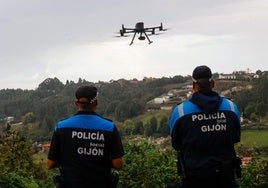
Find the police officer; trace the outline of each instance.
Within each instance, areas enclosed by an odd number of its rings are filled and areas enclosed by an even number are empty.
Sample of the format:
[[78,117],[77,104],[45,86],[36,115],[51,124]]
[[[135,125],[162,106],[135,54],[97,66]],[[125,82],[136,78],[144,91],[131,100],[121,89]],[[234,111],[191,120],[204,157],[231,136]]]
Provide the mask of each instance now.
[[207,187],[205,188],[233,188],[237,187],[235,179],[235,172],[239,173],[239,164],[237,165],[236,153],[234,148],[234,144],[240,141],[240,113],[235,103],[226,98],[220,96],[211,89],[214,87],[214,82],[210,68],[204,65],[195,68],[192,75],[193,85],[193,94],[190,99],[176,106],[171,114],[170,123],[170,128],[172,139],[172,145],[174,149],[178,151],[178,171],[182,173],[182,186],[185,188]]
[[75,94],[76,98],[74,102],[78,108],[78,112],[73,116],[67,119],[60,121],[55,127],[48,156],[48,168],[60,167],[61,171],[61,187],[76,188],[82,188],[86,187],[95,188],[106,188],[111,187],[111,168],[118,170],[122,168],[123,164],[123,158],[124,152],[120,136],[116,127],[112,121],[99,116],[96,112],[98,101],[97,94],[98,96],[97,88],[91,85],[86,85],[78,88]]

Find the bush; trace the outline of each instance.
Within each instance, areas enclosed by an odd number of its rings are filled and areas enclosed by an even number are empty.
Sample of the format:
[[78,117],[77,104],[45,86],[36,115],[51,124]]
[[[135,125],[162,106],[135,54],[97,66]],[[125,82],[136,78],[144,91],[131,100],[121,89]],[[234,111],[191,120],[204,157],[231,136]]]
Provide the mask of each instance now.
[[43,187],[41,188],[49,187],[51,188],[53,185],[51,176],[48,171],[43,161],[36,161],[34,157],[34,151],[32,147],[27,143],[25,138],[21,136],[16,132],[12,130],[10,125],[7,125],[4,129],[2,134],[0,136],[0,187],[14,188],[28,188]]
[[175,157],[176,159],[174,150],[167,149],[163,149],[149,142],[149,140],[144,138],[137,138],[128,140],[124,147],[126,154],[124,157],[125,165],[120,173],[120,179],[118,187],[146,188],[150,187],[159,188],[167,188],[178,187],[180,180],[177,174],[176,164]]
[[4,175],[6,176],[1,178],[3,178],[0,183],[0,187],[5,188],[39,188],[39,186],[32,177],[24,177],[19,175],[14,172],[11,172],[11,173]]
[[268,148],[266,147],[252,147],[248,148],[243,146],[241,146],[237,149],[238,151],[239,156],[243,157],[244,156],[248,156],[252,157],[251,161],[248,163],[244,165],[242,165],[242,177],[238,180],[238,184],[239,184],[241,188],[247,188],[251,187],[258,188],[264,188],[268,186]]

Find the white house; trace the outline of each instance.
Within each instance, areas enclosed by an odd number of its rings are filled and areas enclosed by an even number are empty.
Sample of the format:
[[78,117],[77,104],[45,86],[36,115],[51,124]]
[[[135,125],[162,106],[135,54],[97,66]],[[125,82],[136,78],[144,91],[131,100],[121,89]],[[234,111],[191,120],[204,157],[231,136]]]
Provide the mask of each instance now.
[[219,79],[236,79],[236,75],[234,74],[219,74]]
[[14,121],[14,117],[10,117],[12,116],[4,118],[4,120],[8,122],[8,123]]

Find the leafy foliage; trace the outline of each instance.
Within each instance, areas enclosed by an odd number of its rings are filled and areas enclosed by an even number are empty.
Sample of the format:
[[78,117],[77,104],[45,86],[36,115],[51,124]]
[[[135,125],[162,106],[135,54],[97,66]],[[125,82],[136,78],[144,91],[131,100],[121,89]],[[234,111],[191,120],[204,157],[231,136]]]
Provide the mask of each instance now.
[[[127,139],[124,145],[126,153],[125,158],[126,165],[120,173],[119,187],[179,187],[180,177],[176,174],[175,151],[170,148],[170,143],[166,143],[165,147],[154,144],[151,140],[137,135],[145,135],[149,137],[169,136],[168,123],[168,116],[161,110],[161,115],[157,114],[144,115],[148,108],[147,102],[167,92],[171,89],[180,89],[188,83],[190,77],[176,76],[172,78],[167,78],[153,79],[145,78],[141,81],[133,80],[128,81],[123,79],[107,83],[103,82],[93,83],[98,87],[100,104],[97,112],[118,122],[120,131]],[[0,187],[53,187],[52,178],[46,167],[41,159],[36,160],[34,151],[28,143],[31,139],[32,142],[48,141],[51,137],[50,133],[58,120],[69,116],[77,111],[73,104],[74,94],[77,87],[84,84],[94,84],[80,78],[77,83],[68,80],[64,85],[56,78],[49,78],[40,84],[36,90],[6,89],[0,90],[0,113],[1,125],[6,123],[2,120],[6,117],[11,116],[15,117],[15,122],[22,122],[24,137],[11,129],[10,125],[4,128],[0,134]],[[232,87],[253,85],[253,89],[245,90],[234,90],[229,93],[228,97],[235,101],[243,114],[248,119],[262,122],[267,117],[268,89],[268,73],[259,71],[259,79],[232,81],[220,81],[216,82],[216,88],[218,92]],[[239,181],[240,187],[263,187],[268,184],[267,176],[267,149],[251,147],[244,149],[238,148],[240,156],[253,155],[252,162],[244,166],[242,171],[243,175]],[[138,138],[128,138],[127,135],[134,135]],[[155,105],[155,109],[159,109],[159,105]],[[186,96],[185,93],[180,96]]]
[[120,173],[120,178],[119,187],[145,188],[150,187],[161,188],[165,188],[178,187],[180,182],[176,170],[176,164],[174,151],[170,149],[164,149],[149,142],[149,140],[141,137],[135,137],[137,138],[130,139],[124,144],[126,155],[124,156],[125,164],[123,169]]
[[[145,187],[143,188],[152,187],[160,188],[165,187],[180,187],[181,177],[177,175],[176,162],[176,153],[170,146],[169,140],[164,144],[155,144],[154,139],[143,137],[129,137],[124,145],[126,154],[124,157],[125,165],[123,169],[120,173],[120,178],[119,187]],[[263,188],[268,184],[268,147],[245,147],[241,145],[237,149],[238,154],[240,157],[247,156],[252,156],[252,162],[242,166],[242,177],[237,180],[238,183],[241,188],[246,188],[250,187]]]
[[[120,174],[119,188],[129,187],[136,188],[134,187],[145,188],[149,187],[164,188],[180,187],[181,177],[177,175],[176,162],[176,153],[170,146],[170,137],[155,139],[148,137],[136,136],[134,137],[127,137],[124,141],[125,154],[124,158],[125,164]],[[7,125],[3,131],[0,138],[0,187],[15,188],[40,188],[38,187],[49,188],[54,187],[52,179],[52,174],[47,169],[43,162],[33,156],[33,150],[27,143],[23,137],[11,129],[10,125]],[[242,177],[238,182],[241,188],[254,187],[261,188],[268,184],[268,147],[246,147],[241,145],[236,148],[239,156],[252,156],[252,161],[242,167]],[[133,125],[133,122],[128,121],[128,123]]]
[[42,162],[36,162],[33,156],[34,152],[33,153],[33,148],[28,145],[25,138],[19,135],[19,134],[10,128],[12,127],[8,124],[4,129],[0,137],[0,187],[15,188],[36,188],[40,186],[43,187],[51,187],[51,183],[49,174],[47,170]]
[[268,87],[267,89],[268,81],[268,76],[267,72],[263,72],[265,73],[260,73],[260,77],[251,81],[252,86],[253,84],[253,89],[249,90],[245,90],[234,92],[232,93],[232,97],[234,100],[238,105],[241,111],[242,112],[243,112],[245,117],[252,120],[256,121],[256,120],[260,121],[264,116],[266,116],[268,109],[267,107],[268,103]]
[[241,188],[246,188],[250,187],[259,188],[263,188],[268,185],[268,160],[263,158],[255,158],[250,162],[252,163],[244,166],[243,165],[242,172],[242,176],[239,182]]
[[243,157],[244,156],[251,156],[252,158],[250,162],[249,163],[242,166],[242,175],[241,179],[237,180],[241,188],[246,188],[250,187],[263,188],[268,185],[268,157],[267,159],[268,153],[268,147],[246,147],[241,145],[237,148],[239,156]]
[[4,187],[9,188],[39,188],[39,186],[32,177],[26,177],[16,174],[18,173],[12,172],[10,173],[9,173],[7,177],[0,183],[0,186],[4,188]]

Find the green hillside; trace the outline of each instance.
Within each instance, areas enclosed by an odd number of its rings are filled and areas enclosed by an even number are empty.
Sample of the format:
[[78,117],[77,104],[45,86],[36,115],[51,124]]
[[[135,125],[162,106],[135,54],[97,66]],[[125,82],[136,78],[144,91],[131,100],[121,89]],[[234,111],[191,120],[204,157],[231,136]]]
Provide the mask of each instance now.
[[[70,81],[63,85],[57,78],[47,79],[39,85],[37,89],[33,90],[8,89],[0,90],[0,170],[0,187],[30,187],[35,188],[44,187],[53,188],[53,173],[59,173],[48,171],[46,164],[47,149],[42,144],[50,141],[52,131],[57,121],[67,117],[76,112],[73,102],[76,88],[84,84],[93,84],[99,88],[99,104],[98,113],[114,120],[122,136],[125,150],[125,166],[120,174],[119,188],[130,187],[135,188],[146,187],[180,187],[180,178],[176,172],[176,152],[171,147],[168,123],[171,110],[176,104],[186,99],[188,94],[191,90],[191,81],[189,77],[176,76],[172,78],[146,79],[141,81],[121,79],[117,81],[93,83],[80,79],[77,83]],[[264,188],[268,183],[268,119],[267,115],[268,91],[268,75],[261,71],[259,79],[216,80],[216,91],[230,98],[236,102],[243,116],[241,143],[236,145],[237,152],[240,157],[250,157],[250,162],[242,167],[243,176],[239,181],[240,188],[247,188],[251,187]]]
[[[60,82],[58,78],[49,78],[43,81],[35,90],[5,89],[0,90],[0,124],[4,125],[8,122],[20,126],[22,131],[32,142],[42,142],[49,141],[52,131],[57,121],[70,116],[76,112],[76,108],[73,104],[75,90],[81,85],[88,84],[93,84],[99,89],[99,105],[97,111],[99,114],[114,120],[119,127],[122,135],[135,134],[140,134],[148,136],[164,136],[168,135],[168,122],[170,110],[178,103],[186,99],[192,90],[190,77],[175,76],[171,78],[145,78],[141,81],[135,80],[126,80],[122,79],[115,81],[94,83],[81,79],[76,83],[73,81],[68,81],[64,84]],[[268,88],[268,73],[259,71],[258,78],[249,78],[240,76],[237,80],[219,80],[215,74],[216,84],[215,90],[222,95],[230,98],[237,103],[240,110],[243,116],[244,122],[253,122],[267,125],[267,118]]]

